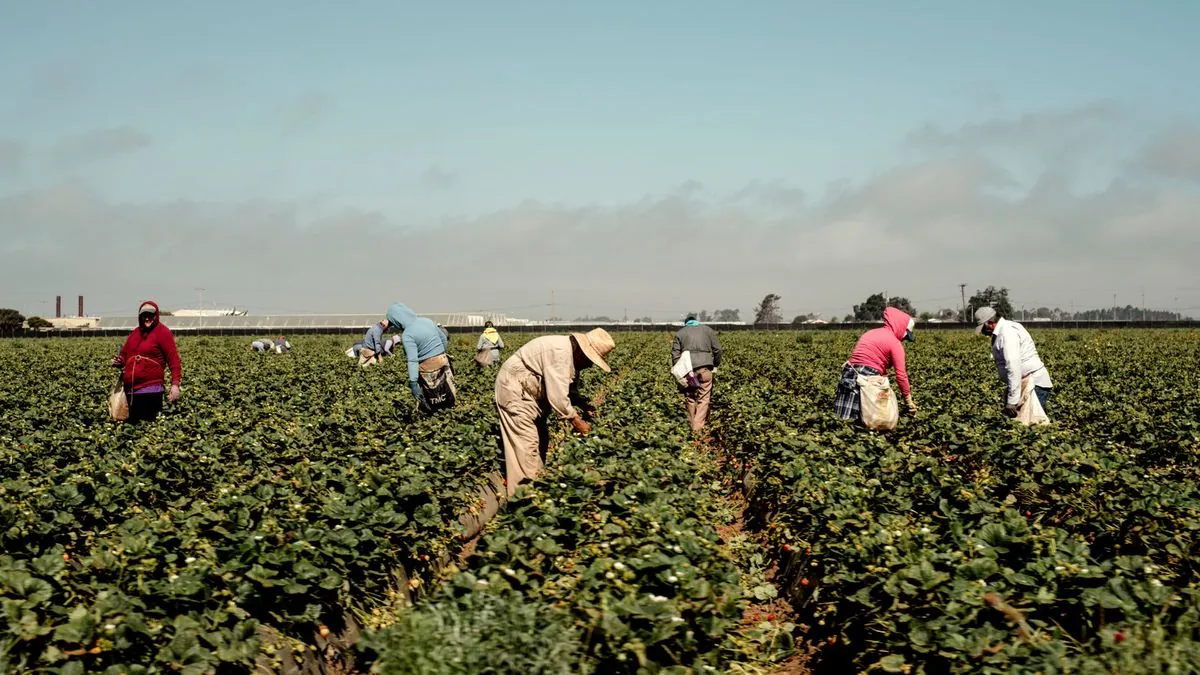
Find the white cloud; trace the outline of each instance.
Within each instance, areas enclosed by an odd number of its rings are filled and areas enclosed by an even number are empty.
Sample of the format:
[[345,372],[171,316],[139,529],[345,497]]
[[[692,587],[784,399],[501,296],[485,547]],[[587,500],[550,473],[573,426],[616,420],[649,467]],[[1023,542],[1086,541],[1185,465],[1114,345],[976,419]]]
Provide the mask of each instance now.
[[[840,315],[872,292],[884,290],[911,298],[923,309],[957,305],[958,282],[1011,287],[1015,304],[1102,304],[1114,289],[1156,288],[1161,306],[1169,306],[1178,288],[1195,287],[1194,253],[1200,248],[1200,199],[1189,185],[1148,180],[1144,162],[1128,162],[1122,179],[1092,193],[1071,191],[1071,165],[1048,164],[1033,185],[1022,188],[982,144],[884,171],[861,182],[844,181],[824,195],[809,196],[800,188],[764,179],[730,195],[715,195],[698,181],[688,181],[663,193],[612,206],[563,206],[529,200],[477,218],[452,218],[426,229],[404,229],[383,213],[352,210],[314,217],[303,204],[256,202],[220,205],[182,200],[140,204],[115,204],[75,182],[0,197],[0,222],[15,224],[16,234],[0,251],[0,284],[28,306],[53,293],[86,292],[91,307],[118,309],[149,296],[171,303],[190,302],[198,285],[222,303],[310,311],[375,311],[398,299],[422,311],[501,309],[546,303],[553,289],[562,315],[658,315],[694,308],[740,307],[744,313],[767,292],[780,293],[787,314],[815,311]],[[966,137],[1051,133],[1045,117],[1014,125],[979,124]],[[1063,126],[1077,124],[1075,115],[1053,117]],[[544,317],[543,308],[523,312]]]

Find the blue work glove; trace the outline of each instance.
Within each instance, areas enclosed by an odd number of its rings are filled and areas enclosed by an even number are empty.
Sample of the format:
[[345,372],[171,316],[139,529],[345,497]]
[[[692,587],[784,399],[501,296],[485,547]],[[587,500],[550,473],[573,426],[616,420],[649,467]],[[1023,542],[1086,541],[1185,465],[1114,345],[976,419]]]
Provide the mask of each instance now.
[[423,402],[423,396],[419,384],[418,380],[410,380],[410,389],[413,395],[418,402]]

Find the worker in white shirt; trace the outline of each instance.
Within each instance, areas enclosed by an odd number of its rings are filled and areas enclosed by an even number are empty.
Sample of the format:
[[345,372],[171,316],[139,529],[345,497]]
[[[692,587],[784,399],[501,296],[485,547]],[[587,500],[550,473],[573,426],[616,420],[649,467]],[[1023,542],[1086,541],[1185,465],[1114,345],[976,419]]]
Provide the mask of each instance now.
[[1000,380],[1007,386],[1004,413],[1010,417],[1016,417],[1021,397],[1023,378],[1031,378],[1035,393],[1044,411],[1052,392],[1053,385],[1047,369],[1038,354],[1033,339],[1021,323],[1000,317],[993,307],[982,307],[975,312],[978,334],[991,336],[992,352]]

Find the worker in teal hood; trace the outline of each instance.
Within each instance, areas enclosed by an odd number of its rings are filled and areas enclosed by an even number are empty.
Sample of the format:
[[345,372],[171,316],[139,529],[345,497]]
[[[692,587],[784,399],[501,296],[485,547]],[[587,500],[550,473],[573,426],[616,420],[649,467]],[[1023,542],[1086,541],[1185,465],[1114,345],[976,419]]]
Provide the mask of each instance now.
[[[435,379],[432,375],[449,369],[448,350],[448,336],[430,319],[418,316],[413,310],[401,303],[395,303],[388,307],[386,315],[390,326],[403,332],[402,341],[407,359],[407,367],[410,390],[420,406],[425,409],[432,405],[423,394],[421,384],[422,374],[430,374],[429,380]],[[450,388],[453,389],[452,373],[449,373]],[[453,402],[453,393],[449,398]]]

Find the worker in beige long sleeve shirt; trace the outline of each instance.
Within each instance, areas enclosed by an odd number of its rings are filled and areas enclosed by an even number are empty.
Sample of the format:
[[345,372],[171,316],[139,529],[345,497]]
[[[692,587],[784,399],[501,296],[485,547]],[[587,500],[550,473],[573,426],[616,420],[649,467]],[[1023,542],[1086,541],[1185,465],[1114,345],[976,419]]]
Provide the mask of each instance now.
[[535,479],[543,467],[548,446],[548,418],[551,412],[570,422],[577,432],[584,435],[590,431],[590,425],[575,407],[581,400],[576,389],[578,372],[594,364],[606,372],[611,371],[604,358],[616,345],[605,329],[597,328],[585,333],[535,338],[520,348],[505,361],[498,374],[495,387],[495,401],[499,415],[505,458],[508,497],[513,496],[522,481]]

